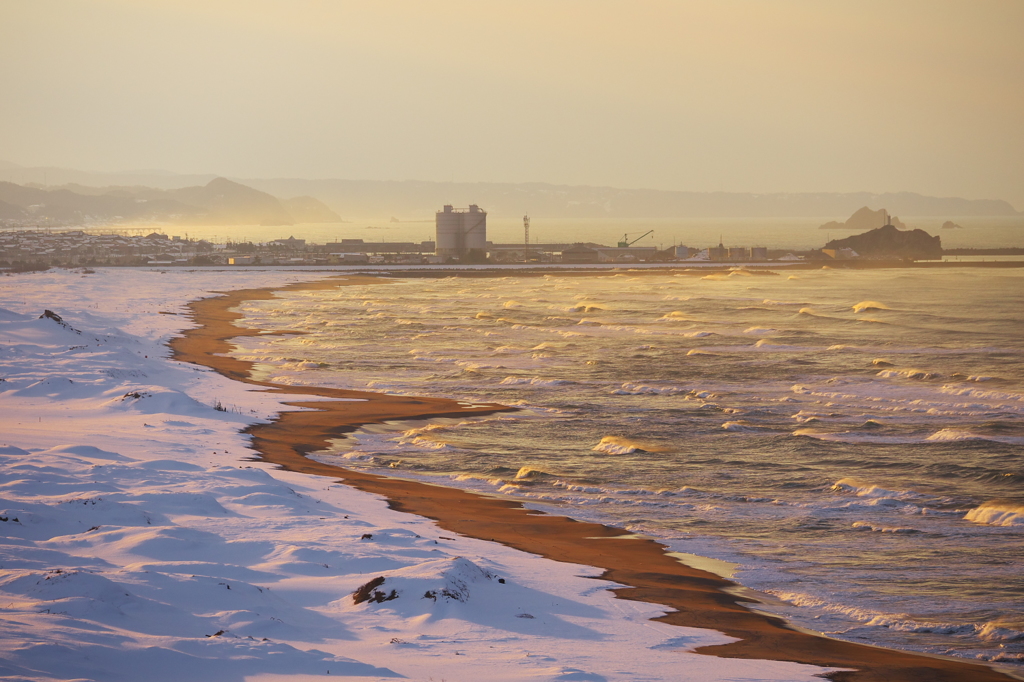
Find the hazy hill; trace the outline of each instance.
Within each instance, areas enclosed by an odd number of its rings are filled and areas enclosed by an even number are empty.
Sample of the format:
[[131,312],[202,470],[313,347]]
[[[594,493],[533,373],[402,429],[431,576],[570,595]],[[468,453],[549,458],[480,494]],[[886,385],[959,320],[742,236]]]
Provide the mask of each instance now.
[[1006,201],[929,197],[913,193],[821,193],[775,194],[681,192],[584,186],[551,185],[540,183],[441,183],[414,181],[392,182],[380,181],[280,179],[245,179],[245,183],[279,196],[307,194],[316,196],[343,215],[388,216],[428,219],[447,202],[464,207],[474,202],[495,216],[514,217],[529,213],[550,218],[632,218],[848,216],[864,205],[885,206],[899,215],[930,216],[1015,216],[1019,213]]
[[943,254],[940,236],[932,236],[923,230],[900,230],[891,224],[868,231],[865,233],[841,239],[829,241],[825,248],[832,249],[851,248],[863,257],[896,257],[918,259],[940,259]]
[[208,212],[200,219],[218,224],[253,224],[286,225],[295,222],[277,197],[223,178],[216,178],[204,186],[182,188],[168,193],[183,203],[204,208]]
[[331,223],[344,222],[340,216],[319,200],[310,196],[301,196],[283,200],[284,207],[297,223]]
[[[53,220],[72,221],[93,219],[141,218],[153,216],[155,207],[133,197],[103,193],[81,194],[67,188],[47,189],[23,186],[7,182],[0,182],[0,201],[19,207],[24,215]],[[170,205],[159,208],[160,212],[172,210],[177,212],[198,210],[174,202]]]
[[[620,218],[755,217],[845,217],[864,206],[884,206],[896,214],[906,216],[1010,216],[1023,215],[1003,200],[971,200],[954,197],[931,197],[913,193],[784,193],[762,194],[730,192],[690,192],[531,183],[491,183],[399,181],[276,179],[232,178],[237,182],[277,197],[316,197],[341,216],[396,216],[402,219],[429,219],[446,203],[464,206],[475,203],[497,216],[516,217],[529,213],[550,218]],[[49,186],[146,187],[153,191],[202,186],[217,178],[211,175],[183,175],[151,170],[116,173],[99,173],[56,168],[25,168],[0,165],[0,178],[23,184],[43,183]]]
[[20,207],[5,201],[0,200],[0,219],[14,219],[23,218],[27,213]]
[[296,222],[340,222],[341,218],[316,198],[305,196],[283,201],[269,194],[223,178],[215,178],[204,185],[168,190],[142,186],[91,187],[77,184],[56,188],[25,186],[0,181],[0,218],[69,221],[108,220],[154,220],[179,223],[238,224],[292,224]]

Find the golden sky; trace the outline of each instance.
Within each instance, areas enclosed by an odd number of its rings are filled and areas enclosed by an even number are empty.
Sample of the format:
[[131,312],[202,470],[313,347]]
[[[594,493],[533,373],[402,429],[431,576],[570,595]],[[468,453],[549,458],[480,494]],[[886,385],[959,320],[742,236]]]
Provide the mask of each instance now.
[[248,177],[314,177],[568,183],[706,191],[907,191],[972,198],[1004,198],[1024,210],[1024,10],[1023,1],[717,0],[707,2],[622,0],[348,2],[341,0],[203,0],[0,0],[0,160],[108,171],[147,168]]

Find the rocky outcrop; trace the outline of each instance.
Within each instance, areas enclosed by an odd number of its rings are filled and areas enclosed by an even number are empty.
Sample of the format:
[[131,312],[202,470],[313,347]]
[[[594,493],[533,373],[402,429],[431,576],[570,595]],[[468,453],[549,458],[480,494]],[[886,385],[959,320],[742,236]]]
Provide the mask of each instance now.
[[831,241],[826,244],[826,249],[854,249],[861,257],[872,258],[901,258],[918,260],[939,259],[943,256],[940,236],[932,236],[920,229],[901,230],[890,224],[858,235]]
[[[833,230],[869,230],[887,225],[887,212],[884,208],[874,211],[865,206],[853,213],[846,222],[831,221],[820,226],[820,229]],[[902,230],[908,227],[895,216],[888,216],[890,224]]]

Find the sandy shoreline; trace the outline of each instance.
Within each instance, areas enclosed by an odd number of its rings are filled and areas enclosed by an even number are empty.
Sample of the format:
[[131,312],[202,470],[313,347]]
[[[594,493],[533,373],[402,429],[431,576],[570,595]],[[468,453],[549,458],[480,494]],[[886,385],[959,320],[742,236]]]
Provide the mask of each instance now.
[[[390,395],[360,391],[280,385],[250,379],[252,363],[228,357],[232,338],[259,335],[261,331],[234,326],[243,316],[230,310],[244,301],[272,299],[276,289],[244,289],[189,304],[198,326],[170,343],[177,359],[209,367],[229,378],[273,391],[318,399],[286,403],[306,410],[282,413],[275,422],[249,427],[252,443],[263,459],[292,471],[334,477],[358,489],[384,496],[393,508],[433,519],[444,529],[472,537],[493,541],[559,561],[604,568],[603,578],[630,586],[615,591],[620,598],[666,605],[676,610],[659,619],[675,625],[715,629],[741,641],[696,650],[700,653],[731,658],[779,660],[856,670],[830,675],[834,680],[976,680],[980,682],[1013,679],[984,665],[953,659],[933,657],[843,642],[792,629],[782,619],[755,613],[742,605],[751,601],[725,591],[737,585],[713,574],[687,567],[663,553],[666,547],[652,540],[628,537],[626,531],[529,510],[514,501],[481,496],[461,490],[353,471],[307,459],[306,454],[328,448],[331,440],[366,423],[486,413],[511,409],[497,404],[464,404],[454,400]],[[356,275],[295,284],[278,289],[304,290],[327,289],[349,283],[386,282]]]

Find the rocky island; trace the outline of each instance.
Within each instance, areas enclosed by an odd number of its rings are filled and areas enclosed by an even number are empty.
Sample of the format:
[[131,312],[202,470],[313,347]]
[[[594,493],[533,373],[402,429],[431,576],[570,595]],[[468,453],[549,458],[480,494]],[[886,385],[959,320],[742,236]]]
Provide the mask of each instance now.
[[941,259],[943,255],[940,236],[932,236],[922,229],[900,230],[894,225],[888,224],[867,232],[842,239],[830,240],[824,248],[832,250],[851,249],[864,258],[899,258],[915,260],[924,260]]

